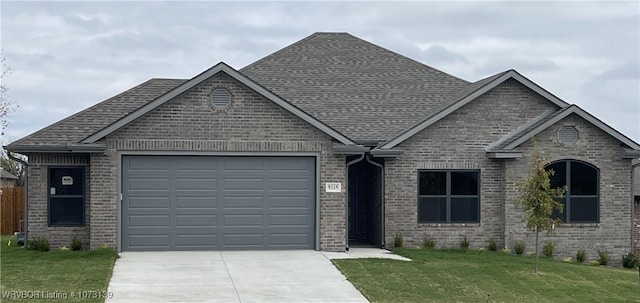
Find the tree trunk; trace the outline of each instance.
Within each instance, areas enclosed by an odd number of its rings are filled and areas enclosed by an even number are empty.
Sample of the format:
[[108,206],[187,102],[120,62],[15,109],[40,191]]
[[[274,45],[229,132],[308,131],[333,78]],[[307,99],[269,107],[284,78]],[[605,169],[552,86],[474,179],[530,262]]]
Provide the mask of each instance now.
[[536,227],[536,231],[535,246],[535,262],[534,273],[536,273],[537,275],[538,269],[538,237],[539,231],[538,227]]

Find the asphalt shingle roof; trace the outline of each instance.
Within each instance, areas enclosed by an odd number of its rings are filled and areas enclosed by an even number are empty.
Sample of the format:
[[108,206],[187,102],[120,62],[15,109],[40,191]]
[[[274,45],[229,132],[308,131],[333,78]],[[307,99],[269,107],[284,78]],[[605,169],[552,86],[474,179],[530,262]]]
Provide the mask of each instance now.
[[68,143],[77,143],[88,136],[111,124],[134,111],[145,104],[153,100],[176,87],[187,80],[178,79],[151,79],[135,87],[84,110],[42,129],[10,144],[9,147],[18,145],[23,146],[56,146]]
[[468,82],[358,38],[346,33],[315,33],[240,70],[244,74],[294,105],[350,138],[359,141],[383,141],[414,125],[418,122],[431,115],[444,104],[453,102],[459,91],[469,85]]
[[[316,33],[243,68],[240,72],[323,123],[357,142],[380,142],[390,139],[499,77],[502,73],[471,83],[346,33]],[[35,147],[59,146],[78,142],[110,125],[187,81],[183,79],[152,79],[133,88],[49,126],[10,144],[8,146]]]

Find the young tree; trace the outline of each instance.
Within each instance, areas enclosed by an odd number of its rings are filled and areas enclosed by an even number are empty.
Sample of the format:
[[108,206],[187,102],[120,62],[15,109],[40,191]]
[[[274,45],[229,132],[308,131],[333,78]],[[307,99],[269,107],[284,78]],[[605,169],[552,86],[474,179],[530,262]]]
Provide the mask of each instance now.
[[[25,172],[26,174],[25,168],[23,164],[8,157],[6,150],[2,149],[0,152],[0,167],[4,170],[18,177],[16,185],[20,187],[25,186]],[[17,155],[17,157],[23,160],[26,160],[26,157],[21,155]]]
[[566,188],[551,188],[550,183],[550,177],[554,175],[554,170],[545,170],[544,165],[548,162],[549,154],[543,156],[534,140],[535,147],[531,157],[531,166],[529,174],[526,179],[518,180],[516,183],[519,194],[519,198],[515,201],[516,205],[522,207],[524,213],[522,221],[526,222],[528,228],[534,229],[536,234],[535,243],[535,254],[536,258],[534,272],[537,273],[538,269],[538,239],[539,231],[543,230],[552,233],[555,226],[560,224],[561,220],[557,218],[552,218],[553,211],[556,210],[562,214],[563,208],[562,204],[554,199],[560,197],[564,194]]
[[4,129],[7,127],[8,123],[5,117],[16,108],[10,101],[7,97],[7,88],[4,82],[6,78],[10,73],[11,69],[6,66],[5,62],[5,58],[0,53],[0,134],[4,134]]

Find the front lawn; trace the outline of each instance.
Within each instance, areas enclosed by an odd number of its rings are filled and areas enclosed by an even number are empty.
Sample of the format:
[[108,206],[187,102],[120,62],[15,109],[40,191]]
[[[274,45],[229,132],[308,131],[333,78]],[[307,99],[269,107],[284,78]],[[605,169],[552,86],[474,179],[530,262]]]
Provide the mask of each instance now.
[[544,258],[540,259],[539,275],[533,274],[534,258],[486,251],[398,249],[396,253],[411,258],[411,262],[383,259],[355,259],[333,260],[334,263],[357,288],[372,302],[640,302],[640,287],[638,270],[592,266],[584,264],[571,264]]
[[1,302],[23,301],[34,302],[103,302],[113,267],[117,255],[114,251],[107,249],[102,249],[90,251],[53,251],[45,252],[31,251],[17,246],[13,237],[11,246],[8,246],[9,236],[2,236],[0,243],[0,266]]

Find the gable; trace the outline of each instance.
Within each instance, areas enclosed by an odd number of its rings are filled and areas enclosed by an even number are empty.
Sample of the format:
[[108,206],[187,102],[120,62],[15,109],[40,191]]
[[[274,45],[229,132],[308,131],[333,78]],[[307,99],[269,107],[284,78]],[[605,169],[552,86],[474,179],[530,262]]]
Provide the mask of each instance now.
[[[225,73],[221,72],[213,76],[189,89],[136,120],[107,136],[107,140],[161,140],[166,139],[190,141],[215,141],[219,140],[260,142],[271,141],[329,141],[331,137],[251,89]],[[224,109],[218,109],[212,105],[211,94],[215,89],[225,89],[231,94],[231,103]]]
[[[404,131],[393,138],[378,146],[379,150],[391,149],[401,143],[434,124],[462,107],[484,95],[500,85],[509,85],[515,87],[526,87],[529,92],[540,96],[552,104],[557,108],[563,108],[569,105],[553,95],[528,79],[513,70],[512,70],[481,80],[473,84],[468,88],[462,91],[461,94],[456,101],[443,107],[433,115],[425,119],[421,122]],[[511,110],[517,110],[515,106],[511,106]]]

